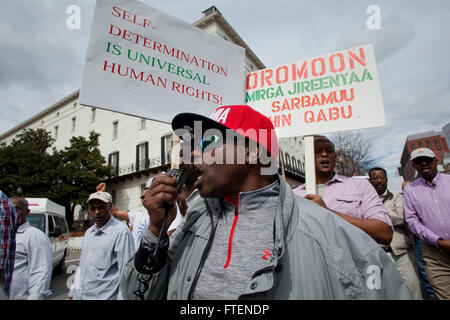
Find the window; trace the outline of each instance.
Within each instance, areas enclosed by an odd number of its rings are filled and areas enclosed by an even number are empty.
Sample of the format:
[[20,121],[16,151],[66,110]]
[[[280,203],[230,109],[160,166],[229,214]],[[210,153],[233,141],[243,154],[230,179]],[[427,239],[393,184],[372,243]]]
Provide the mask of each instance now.
[[115,152],[110,154],[109,153],[108,161],[108,165],[112,167],[113,169],[113,174],[114,172],[117,176],[119,173],[119,152]]
[[58,136],[58,125],[54,127],[54,139],[56,140]]
[[149,146],[147,141],[136,146],[136,171],[139,171],[144,169],[148,169],[149,165],[149,161],[148,157],[149,151]]
[[30,224],[32,226],[37,228],[43,232],[45,233],[45,215],[43,214],[29,214],[26,218],[26,219]]
[[113,122],[113,135],[112,139],[115,140],[118,138],[118,122],[119,124],[118,120],[117,120]]
[[428,148],[431,149],[432,149],[432,145],[431,140],[427,139],[426,142]]
[[52,216],[48,215],[48,229],[49,233],[54,232],[54,224]]
[[69,232],[68,231],[67,226],[65,221],[62,217],[56,216],[54,216],[54,218],[56,225],[57,226],[61,227],[63,233]]
[[437,150],[441,150],[441,147],[440,142],[438,138],[434,138],[434,140]]
[[423,148],[423,144],[422,141],[418,141],[418,144],[419,148]]
[[96,108],[92,107],[94,108],[91,108],[91,118],[90,122],[93,123],[95,122],[96,114]]
[[76,117],[73,117],[72,120],[72,127],[71,132],[74,132],[76,128]]
[[142,130],[146,128],[146,119],[141,118],[140,123],[140,129]]
[[411,150],[412,152],[415,148],[415,143],[414,142],[410,142]]
[[161,137],[161,165],[171,163],[171,157],[172,149],[173,145],[172,134],[171,134]]

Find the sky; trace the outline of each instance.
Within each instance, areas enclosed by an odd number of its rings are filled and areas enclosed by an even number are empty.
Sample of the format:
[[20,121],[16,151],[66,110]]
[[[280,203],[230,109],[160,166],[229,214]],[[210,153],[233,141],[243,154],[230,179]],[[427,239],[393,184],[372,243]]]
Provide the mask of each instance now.
[[[228,22],[268,68],[365,44],[373,44],[374,48],[387,123],[385,127],[358,130],[368,142],[374,145],[372,157],[376,159],[376,165],[387,168],[389,177],[395,177],[407,135],[433,130],[440,131],[450,120],[450,40],[450,1],[440,1],[318,0],[314,1],[222,0],[213,1],[199,0],[166,0],[162,1],[142,0],[140,1],[191,24],[202,18],[202,12],[214,4]],[[0,134],[7,131],[80,88],[84,61],[87,49],[95,4],[95,0],[1,0],[0,5],[0,49],[1,53],[0,74]],[[80,7],[81,21],[80,29],[69,30],[65,24],[71,14],[66,12],[71,4]],[[366,22],[373,14],[366,11],[370,5],[378,6],[380,14],[380,29],[369,29]]]

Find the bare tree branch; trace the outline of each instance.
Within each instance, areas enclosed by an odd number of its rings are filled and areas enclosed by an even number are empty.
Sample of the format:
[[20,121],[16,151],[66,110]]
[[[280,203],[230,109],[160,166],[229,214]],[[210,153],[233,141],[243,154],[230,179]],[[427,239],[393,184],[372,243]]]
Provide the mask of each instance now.
[[330,140],[335,144],[336,152],[336,166],[335,170],[340,174],[347,176],[364,175],[375,160],[372,158],[372,154],[374,147],[371,143],[364,139],[361,134],[350,131],[337,132]]

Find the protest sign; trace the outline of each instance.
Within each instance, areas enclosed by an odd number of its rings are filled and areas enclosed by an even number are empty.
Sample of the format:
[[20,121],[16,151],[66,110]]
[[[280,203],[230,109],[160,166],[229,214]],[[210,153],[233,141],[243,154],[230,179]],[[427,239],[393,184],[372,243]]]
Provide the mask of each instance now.
[[385,117],[374,52],[372,45],[364,45],[359,47],[340,51],[280,66],[257,71],[247,75],[246,86],[246,103],[270,118],[276,129],[279,138],[298,136],[304,136],[306,192],[315,194],[314,142],[312,135],[334,132],[375,127],[385,125]]
[[341,51],[280,66],[257,71],[247,75],[246,88],[246,103],[267,116],[272,120],[279,137],[301,136],[374,127],[385,125],[385,117],[374,53],[372,45],[366,45],[359,47]]
[[135,0],[97,0],[80,92],[80,104],[97,107],[143,117],[171,121],[174,115],[181,112],[194,112],[208,115],[220,105],[229,104],[242,104],[245,99],[244,49],[225,40],[207,33],[189,24]]

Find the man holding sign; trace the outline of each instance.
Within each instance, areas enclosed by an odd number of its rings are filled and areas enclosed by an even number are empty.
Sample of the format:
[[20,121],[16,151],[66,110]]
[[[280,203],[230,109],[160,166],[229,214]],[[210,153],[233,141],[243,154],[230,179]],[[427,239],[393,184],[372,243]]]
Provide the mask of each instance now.
[[387,211],[383,206],[376,192],[366,179],[355,179],[346,177],[339,175],[334,172],[336,157],[334,145],[329,139],[323,136],[315,136],[314,140],[316,179],[316,194],[306,194],[304,184],[294,189],[294,193],[314,202],[336,214],[367,233],[376,241],[381,244],[389,245],[392,239],[393,229],[392,223]]
[[[145,200],[150,217],[150,225],[134,258],[127,263],[121,282],[122,293],[126,299],[254,299],[411,299],[410,295],[393,264],[381,248],[365,233],[321,207],[294,195],[289,185],[274,171],[268,173],[265,156],[269,156],[276,164],[278,153],[278,143],[273,124],[267,117],[247,106],[225,106],[218,108],[210,118],[190,113],[178,114],[171,123],[176,135],[183,137],[191,132],[201,140],[202,161],[199,165],[201,174],[195,185],[201,196],[190,203],[184,222],[170,238],[163,236],[156,259],[152,258],[156,250],[158,234],[166,235],[166,230],[162,230],[165,204],[172,205],[166,227],[176,216],[177,185],[174,178],[166,174],[156,175]],[[148,279],[146,288],[140,285]]]

